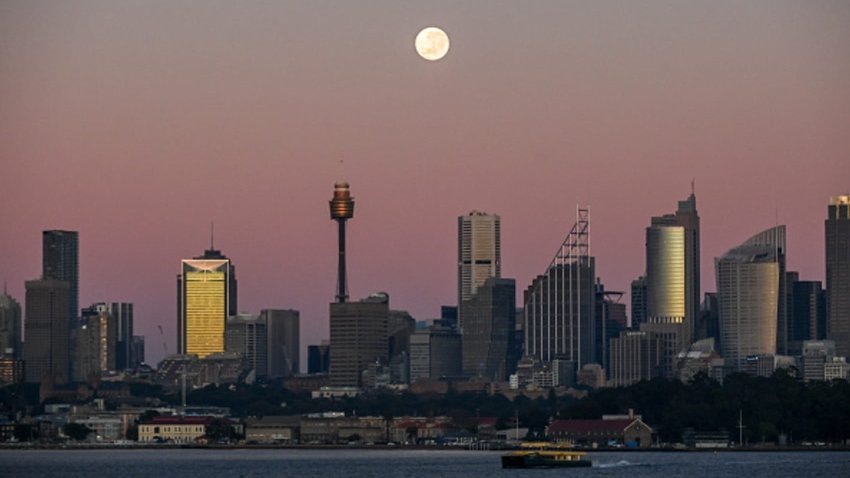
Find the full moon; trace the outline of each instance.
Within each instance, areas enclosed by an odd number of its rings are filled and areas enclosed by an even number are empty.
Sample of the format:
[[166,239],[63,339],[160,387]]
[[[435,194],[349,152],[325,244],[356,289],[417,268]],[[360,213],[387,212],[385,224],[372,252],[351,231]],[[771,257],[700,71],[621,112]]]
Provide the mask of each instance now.
[[435,61],[444,57],[448,51],[450,43],[448,35],[442,30],[436,27],[427,27],[420,31],[416,37],[415,42],[415,47],[418,54],[423,58],[430,61]]

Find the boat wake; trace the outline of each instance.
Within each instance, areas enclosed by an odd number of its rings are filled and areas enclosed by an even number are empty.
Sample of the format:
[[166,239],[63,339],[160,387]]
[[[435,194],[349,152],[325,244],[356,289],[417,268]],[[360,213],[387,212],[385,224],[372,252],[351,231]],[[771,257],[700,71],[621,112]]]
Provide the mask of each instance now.
[[592,466],[595,468],[616,468],[636,465],[626,460],[619,460],[621,461],[610,463],[598,463],[594,462]]

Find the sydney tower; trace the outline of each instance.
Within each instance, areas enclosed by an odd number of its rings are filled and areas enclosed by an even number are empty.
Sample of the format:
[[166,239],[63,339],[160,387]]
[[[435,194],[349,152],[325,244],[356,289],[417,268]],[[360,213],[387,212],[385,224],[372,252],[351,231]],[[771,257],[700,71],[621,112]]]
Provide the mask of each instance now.
[[336,297],[337,303],[345,303],[348,297],[346,284],[345,237],[345,225],[347,220],[353,218],[354,210],[354,202],[351,196],[348,183],[344,181],[340,181],[335,184],[333,199],[329,202],[331,219],[338,222],[338,240],[339,244],[338,261],[338,288]]

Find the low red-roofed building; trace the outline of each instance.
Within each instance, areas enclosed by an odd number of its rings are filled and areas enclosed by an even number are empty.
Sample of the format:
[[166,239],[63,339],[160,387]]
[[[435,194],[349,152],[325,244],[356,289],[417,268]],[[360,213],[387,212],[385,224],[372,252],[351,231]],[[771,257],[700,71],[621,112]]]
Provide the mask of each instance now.
[[651,444],[653,430],[638,417],[630,418],[603,420],[557,420],[551,423],[547,429],[547,436],[559,441],[568,441],[576,445],[597,446],[605,446],[612,442],[632,447],[648,448]]

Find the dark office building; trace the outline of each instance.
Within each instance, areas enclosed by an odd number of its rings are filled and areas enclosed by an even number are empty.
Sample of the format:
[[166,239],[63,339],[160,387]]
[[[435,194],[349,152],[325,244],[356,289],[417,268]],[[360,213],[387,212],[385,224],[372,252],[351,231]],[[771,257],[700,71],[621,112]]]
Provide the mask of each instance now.
[[52,279],[26,281],[25,318],[25,335],[24,354],[26,383],[38,383],[47,378],[56,383],[67,383],[70,378],[71,369],[70,362],[70,342],[71,320],[69,316],[70,286],[68,282]]
[[[68,310],[67,315],[71,321],[75,320],[79,311],[79,236],[77,231],[49,230],[43,232],[43,266],[42,279],[53,279],[68,282],[69,288]],[[69,326],[74,325],[69,322]]]
[[623,292],[606,291],[603,284],[597,283],[596,289],[595,314],[595,338],[596,342],[595,347],[596,358],[595,362],[601,365],[607,372],[610,357],[609,346],[611,340],[620,336],[620,332],[627,329],[626,305],[621,302]]
[[268,331],[268,373],[271,378],[287,377],[300,374],[300,311],[291,309],[266,309],[261,311],[260,316],[265,320]]
[[389,360],[388,333],[389,297],[386,293],[376,293],[358,302],[336,302],[330,304],[330,385],[337,387],[362,387],[362,372],[375,363],[388,364]]
[[330,344],[326,341],[322,341],[322,343],[318,345],[309,345],[307,350],[308,354],[308,374],[325,374],[329,372],[330,355]]
[[260,317],[249,314],[241,314],[237,316],[232,316],[227,319],[225,329],[225,352],[242,354],[246,370],[254,370],[257,377],[264,377],[268,375],[268,342],[266,322]]
[[850,195],[842,195],[831,198],[828,208],[828,217],[825,222],[825,243],[827,306],[827,339],[834,341],[837,356],[850,357]]
[[647,291],[646,278],[641,276],[631,282],[631,306],[632,310],[630,326],[631,328],[635,329],[639,328],[640,324],[646,322],[647,314]]
[[824,340],[826,336],[826,293],[823,289],[821,281],[795,281],[792,286],[792,300],[791,342],[800,342],[800,351],[804,340]]
[[461,304],[461,317],[463,317],[462,339],[463,373],[471,377],[478,377],[492,381],[506,381],[509,375],[515,372],[516,363],[508,359],[514,347],[516,311],[515,292],[515,280],[491,277],[480,286],[472,297]]

